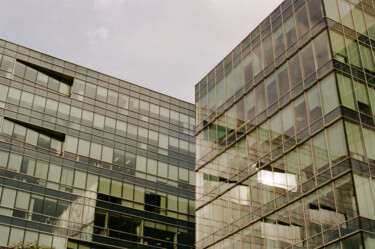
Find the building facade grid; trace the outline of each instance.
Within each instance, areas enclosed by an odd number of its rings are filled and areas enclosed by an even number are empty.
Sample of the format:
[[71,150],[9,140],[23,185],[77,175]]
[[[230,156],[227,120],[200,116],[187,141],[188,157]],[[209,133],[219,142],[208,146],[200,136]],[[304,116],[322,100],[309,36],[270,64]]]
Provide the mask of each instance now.
[[200,82],[196,86],[197,125],[196,132],[197,141],[196,180],[197,248],[373,248],[374,244],[374,150],[375,138],[374,113],[375,109],[374,82],[374,5],[372,1],[321,0],[295,1],[285,1],[269,16]]
[[11,246],[30,243],[56,248],[97,248],[110,247],[133,248],[193,248],[195,235],[194,172],[195,148],[194,128],[195,122],[195,109],[194,105],[38,52],[0,39],[0,246]]

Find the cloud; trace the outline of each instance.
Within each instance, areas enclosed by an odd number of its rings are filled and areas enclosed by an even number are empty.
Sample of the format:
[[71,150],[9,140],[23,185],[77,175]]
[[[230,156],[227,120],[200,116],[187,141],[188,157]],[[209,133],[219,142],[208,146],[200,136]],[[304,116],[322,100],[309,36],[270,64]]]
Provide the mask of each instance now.
[[95,43],[99,41],[104,40],[108,38],[109,30],[106,28],[101,27],[96,29],[88,31],[86,34],[89,39],[90,44],[91,43]]
[[94,3],[94,9],[97,10],[102,10],[110,8],[114,6],[123,4],[126,1],[124,0],[95,0]]
[[87,32],[86,35],[88,39],[88,44],[91,51],[95,54],[97,54],[101,49],[99,48],[103,47],[103,42],[108,39],[109,34],[109,30],[107,28],[99,27],[101,28],[94,29]]

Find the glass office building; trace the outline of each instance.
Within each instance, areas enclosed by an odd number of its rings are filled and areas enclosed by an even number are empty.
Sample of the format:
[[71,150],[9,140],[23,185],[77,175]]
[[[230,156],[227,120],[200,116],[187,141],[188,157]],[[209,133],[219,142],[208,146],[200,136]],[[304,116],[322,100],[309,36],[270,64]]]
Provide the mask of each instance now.
[[331,248],[375,248],[375,127],[374,123],[375,105],[375,21],[374,2],[370,0],[286,0],[278,7],[208,74],[195,87],[197,112],[196,208],[197,224],[196,247],[220,249],[229,248]]
[[68,248],[72,249],[105,248],[194,248],[195,234],[195,175],[194,171],[195,153],[195,106],[191,104],[32,50],[0,39],[0,246],[13,246],[17,244],[37,244],[46,248]]

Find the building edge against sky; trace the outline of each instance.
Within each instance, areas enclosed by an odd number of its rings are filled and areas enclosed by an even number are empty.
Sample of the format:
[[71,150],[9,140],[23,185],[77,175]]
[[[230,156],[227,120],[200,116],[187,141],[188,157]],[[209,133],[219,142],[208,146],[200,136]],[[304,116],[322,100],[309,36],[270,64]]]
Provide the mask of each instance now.
[[202,248],[369,248],[375,248],[375,126],[374,122],[375,106],[375,14],[373,1],[319,0],[286,0],[278,7],[256,28],[223,60],[195,86],[197,123],[196,132],[196,230],[196,248]]
[[195,180],[194,166],[195,158],[195,105],[150,90],[0,39],[0,246],[10,246],[20,243],[36,243],[47,247],[62,248],[194,248],[195,234],[195,206],[194,202]]

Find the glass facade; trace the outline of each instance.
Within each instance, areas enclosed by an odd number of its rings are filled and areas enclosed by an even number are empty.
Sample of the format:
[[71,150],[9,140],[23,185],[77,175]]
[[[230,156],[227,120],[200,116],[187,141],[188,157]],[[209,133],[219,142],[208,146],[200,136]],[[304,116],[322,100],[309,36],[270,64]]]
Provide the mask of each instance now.
[[188,103],[44,54],[0,39],[0,247],[21,244],[35,244],[51,248],[176,248],[194,248],[195,234],[195,174],[194,170],[195,154],[195,106]]
[[197,123],[196,132],[196,215],[197,219],[196,247],[220,249],[229,248],[375,248],[375,119],[375,3],[370,0],[357,1],[337,0],[286,0],[208,74],[195,86]]

